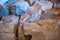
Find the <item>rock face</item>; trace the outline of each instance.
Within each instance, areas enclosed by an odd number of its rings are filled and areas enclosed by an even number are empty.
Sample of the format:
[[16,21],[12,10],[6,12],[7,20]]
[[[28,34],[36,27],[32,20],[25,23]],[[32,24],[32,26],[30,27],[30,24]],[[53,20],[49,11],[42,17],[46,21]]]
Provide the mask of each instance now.
[[18,16],[24,14],[27,10],[29,8],[29,4],[25,1],[21,1],[23,2],[20,1],[18,2],[17,2],[12,5],[11,6],[10,8],[11,14],[18,15]]
[[53,3],[49,1],[44,2],[40,3],[42,5],[41,9],[44,11],[51,9],[52,9]]
[[55,19],[60,20],[60,15],[59,17],[60,11],[60,10],[58,10],[54,8],[53,9],[45,11],[41,16],[41,19]]
[[53,19],[43,19],[45,20],[41,20],[37,22],[31,23],[26,23],[22,26],[21,25],[20,24],[19,29],[20,31],[18,32],[21,32],[20,28],[21,30],[21,26],[22,27],[23,27],[23,31],[22,32],[24,33],[20,33],[17,35],[22,35],[20,34],[27,35],[31,35],[32,37],[32,39],[30,40],[60,40],[60,28],[59,24],[60,24],[59,20]]
[[5,9],[4,6],[0,4],[0,18],[3,17],[4,17],[9,15],[9,11],[6,7]]
[[4,33],[0,33],[0,40],[16,40],[16,38],[15,34]]
[[32,33],[32,40],[41,40],[39,39],[44,40],[60,40],[60,28],[59,30],[58,26],[56,26],[58,22],[59,21],[53,20],[49,20],[51,19],[47,20],[41,20],[38,24],[42,25],[41,26],[41,27],[40,31],[41,29],[40,33],[36,32],[38,33]]
[[[60,40],[60,22],[59,21],[60,21],[60,16],[58,15],[60,12],[56,9],[53,8],[53,9],[48,10],[49,8],[47,5],[48,8],[47,11],[46,10],[44,10],[45,12],[41,15],[41,18],[40,21],[35,21],[35,22],[27,22],[27,20],[29,19],[30,16],[29,14],[26,14],[20,18],[22,18],[22,20],[20,22],[22,22],[23,24],[22,24],[23,26],[19,26],[19,27],[23,27],[23,31],[22,32],[23,32],[23,34],[25,34],[23,35],[24,36],[24,35],[31,35],[32,36],[32,39],[31,40]],[[39,10],[40,7],[38,3],[35,3],[33,6],[34,6],[35,10]],[[18,34],[18,35],[21,35],[21,33]],[[53,4],[51,4],[51,8]],[[22,20],[24,20],[23,22],[22,22]],[[21,31],[18,31],[18,32],[21,32]],[[20,28],[18,30],[20,30]],[[38,6],[38,9],[37,6]],[[27,16],[27,15],[29,15]],[[25,20],[24,19],[25,18]],[[47,3],[48,4],[48,3]],[[45,6],[44,6],[45,7]],[[35,11],[36,12],[36,11]],[[26,18],[25,18],[26,17]],[[38,17],[37,17],[38,18]],[[28,18],[28,19],[27,18]],[[34,19],[34,18],[33,19]],[[27,20],[26,19],[27,19]],[[25,20],[26,20],[26,21]],[[25,22],[24,21],[25,21]],[[23,38],[24,38],[24,37]]]
[[24,34],[23,25],[21,24],[19,24],[18,29],[18,40],[25,40]]
[[42,10],[39,8],[41,7],[38,2],[35,2],[33,6],[31,6],[27,12],[23,15],[22,14],[20,22],[24,23],[27,22],[32,22],[40,20],[41,14],[42,14]]
[[19,17],[13,15],[9,15],[11,16],[3,17],[1,22],[0,23],[0,40],[16,40],[17,39],[16,34],[18,22]]
[[4,6],[8,6],[14,4],[14,3],[20,1],[18,0],[8,0],[3,3]]
[[[36,24],[40,25],[40,32],[32,32],[32,33],[31,36],[32,34],[32,39],[30,40],[60,40],[60,27],[59,29],[60,25],[60,16],[58,15],[54,15],[57,14],[53,11],[54,12],[49,12],[43,13],[43,14],[40,21],[36,22]],[[58,12],[57,11],[57,13],[58,13]],[[35,26],[35,25],[34,24],[34,26]],[[33,26],[32,25],[32,27],[33,27]]]
[[18,21],[19,17],[12,15],[10,15],[10,16],[2,18],[2,22],[0,24],[0,32],[4,32],[11,33],[15,33],[17,28]]
[[33,32],[40,32],[41,30],[40,31],[41,27],[41,26],[36,23],[27,23],[23,25],[24,27],[24,31],[25,35],[28,35],[32,33]]
[[55,8],[60,8],[60,0],[56,0],[56,3],[54,5]]

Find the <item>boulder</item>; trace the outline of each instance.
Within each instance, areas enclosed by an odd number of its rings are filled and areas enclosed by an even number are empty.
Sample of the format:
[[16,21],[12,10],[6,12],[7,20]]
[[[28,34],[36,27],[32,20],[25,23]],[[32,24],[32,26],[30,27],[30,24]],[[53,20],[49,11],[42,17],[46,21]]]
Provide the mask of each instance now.
[[2,18],[2,22],[0,24],[0,32],[6,33],[4,32],[9,33],[15,33],[17,29],[18,21],[19,17],[12,15]]
[[0,40],[17,40],[16,36],[14,35],[16,34],[4,33],[0,33]]
[[10,8],[11,14],[18,15],[18,16],[24,14],[25,14],[25,13],[28,9],[29,8],[29,4],[25,1],[21,1],[23,2],[20,1],[18,2],[17,2],[12,5],[11,6]]
[[58,22],[58,20],[54,20],[48,19],[50,20],[42,20],[38,22],[39,26],[40,24],[41,26],[40,32],[34,32],[30,35],[32,35],[32,39],[30,40],[60,40],[60,28],[59,30],[58,26],[56,26]]

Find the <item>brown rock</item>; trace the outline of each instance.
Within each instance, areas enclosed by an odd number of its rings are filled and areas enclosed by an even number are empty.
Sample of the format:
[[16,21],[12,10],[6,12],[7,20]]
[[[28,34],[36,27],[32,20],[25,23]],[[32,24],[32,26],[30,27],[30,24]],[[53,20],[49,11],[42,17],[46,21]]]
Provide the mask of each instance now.
[[16,40],[16,38],[15,34],[4,33],[0,33],[0,40]]
[[43,33],[41,32],[36,32],[32,34],[32,39],[30,40],[45,40],[45,37]]
[[49,0],[53,3],[56,3],[56,0]]
[[24,32],[22,24],[19,24],[18,29],[18,40],[25,40],[24,36]]
[[53,8],[51,9],[46,11],[45,13],[48,12],[52,12],[54,14],[59,14],[60,13],[60,9]]
[[[37,23],[40,25],[41,25],[41,29],[43,29],[39,32],[41,33],[36,33],[37,34],[33,33],[32,34],[32,40],[41,40],[39,39],[44,40],[60,40],[60,30],[56,27],[58,26],[56,26],[58,21],[57,20],[53,20],[49,19],[50,20],[42,20]],[[35,34],[35,35],[34,36],[34,34]],[[41,37],[40,35],[41,34]]]
[[25,35],[28,35],[32,33],[33,32],[40,32],[41,30],[41,26],[36,23],[27,23],[25,24],[24,25],[24,31]]
[[36,11],[37,13],[40,8],[41,10],[41,5],[37,2],[36,1],[33,5]]
[[54,9],[48,10],[46,11],[42,14],[41,19],[60,19],[60,15],[58,14],[60,14],[60,10],[58,9],[52,8]]
[[7,17],[2,18],[2,22],[0,24],[0,32],[12,33],[15,33],[17,29],[18,19],[18,17],[12,15]]

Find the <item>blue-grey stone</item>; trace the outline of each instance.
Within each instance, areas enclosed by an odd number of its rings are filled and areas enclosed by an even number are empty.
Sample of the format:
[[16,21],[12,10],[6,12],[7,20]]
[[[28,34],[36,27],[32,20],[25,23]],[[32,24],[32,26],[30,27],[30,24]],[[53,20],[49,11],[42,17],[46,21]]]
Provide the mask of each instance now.
[[4,8],[1,4],[0,7],[0,18],[6,16],[10,15],[9,14],[9,13],[8,9]]

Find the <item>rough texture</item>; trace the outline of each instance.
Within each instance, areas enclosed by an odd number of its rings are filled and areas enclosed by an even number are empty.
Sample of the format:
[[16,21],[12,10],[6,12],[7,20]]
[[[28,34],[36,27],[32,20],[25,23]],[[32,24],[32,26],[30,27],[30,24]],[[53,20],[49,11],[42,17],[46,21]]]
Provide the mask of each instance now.
[[60,15],[58,14],[60,14],[60,10],[58,9],[53,8],[53,9],[45,11],[41,16],[41,19],[55,19],[59,20],[60,19]]
[[24,27],[24,31],[25,35],[28,35],[32,33],[33,32],[40,32],[41,30],[41,26],[36,23],[27,23],[23,25]]
[[18,29],[18,40],[25,40],[24,35],[23,25],[21,24],[19,24]]
[[[37,22],[31,23],[26,23],[22,26],[19,26],[24,28],[23,31],[25,35],[31,35],[32,37],[32,39],[30,40],[60,40],[60,25],[59,27],[60,23],[59,20],[53,19],[43,19],[45,20],[41,20]],[[20,30],[19,32],[21,32]],[[19,35],[21,35],[20,33]],[[19,29],[20,29],[20,28],[19,27]]]
[[5,33],[0,33],[0,40],[16,40],[16,38],[15,34]]
[[12,15],[10,15],[10,16],[2,18],[2,22],[0,24],[0,32],[12,33],[15,33],[17,29],[17,26],[19,17]]
[[[58,28],[58,26],[56,26],[58,22],[58,21],[55,20],[50,20],[50,19],[49,20],[41,20],[40,22],[38,22],[39,25],[41,25],[41,29],[40,30],[41,30],[40,33],[32,33],[32,40],[40,40],[41,39],[41,40],[60,40],[60,29]],[[40,35],[42,35],[40,36]],[[37,38],[37,37],[39,37]],[[42,30],[41,29],[42,29]]]
[[25,14],[25,13],[28,9],[30,7],[28,3],[25,1],[20,1],[18,2],[17,2],[12,5],[11,6],[10,8],[11,14],[18,15],[18,16],[24,14]]

